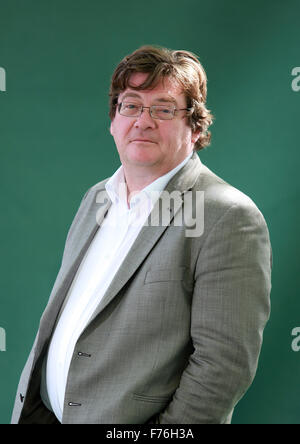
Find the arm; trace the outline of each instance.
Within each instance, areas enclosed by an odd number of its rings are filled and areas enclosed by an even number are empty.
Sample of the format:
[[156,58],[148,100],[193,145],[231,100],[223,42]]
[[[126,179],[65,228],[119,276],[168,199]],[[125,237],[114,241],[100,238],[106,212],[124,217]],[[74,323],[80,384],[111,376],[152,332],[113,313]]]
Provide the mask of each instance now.
[[194,351],[184,372],[179,385],[170,404],[157,418],[160,423],[188,424],[203,423],[224,423],[230,418],[233,409],[252,383],[255,375],[262,342],[263,331],[270,313],[271,267],[270,259],[271,251],[268,229],[262,215],[253,204],[231,206],[217,222],[211,230],[200,252],[197,263],[192,307],[191,328],[191,335],[194,347]]

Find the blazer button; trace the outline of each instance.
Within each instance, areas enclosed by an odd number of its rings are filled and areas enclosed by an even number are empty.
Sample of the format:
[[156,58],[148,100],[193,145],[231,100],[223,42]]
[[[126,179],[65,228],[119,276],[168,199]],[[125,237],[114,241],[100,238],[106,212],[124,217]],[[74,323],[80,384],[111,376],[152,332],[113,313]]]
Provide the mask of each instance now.
[[79,403],[78,403],[70,402],[67,404],[71,407],[75,407],[83,405]]
[[91,357],[91,354],[82,352],[78,352],[78,356],[83,357]]

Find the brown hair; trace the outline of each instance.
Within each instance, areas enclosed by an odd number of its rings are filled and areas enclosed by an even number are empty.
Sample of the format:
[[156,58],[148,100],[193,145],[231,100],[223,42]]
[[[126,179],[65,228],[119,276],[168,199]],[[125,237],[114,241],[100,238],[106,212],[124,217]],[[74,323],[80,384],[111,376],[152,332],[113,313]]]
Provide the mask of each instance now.
[[[209,110],[205,106],[207,95],[207,76],[203,68],[196,55],[188,51],[180,50],[171,50],[166,48],[154,46],[143,46],[124,58],[115,69],[112,77],[109,95],[110,97],[110,108],[109,115],[112,121],[115,116],[118,99],[119,94],[129,87],[133,89],[140,90],[155,88],[155,87],[163,77],[173,77],[182,87],[187,99],[187,107],[193,110],[188,114],[189,124],[193,132],[200,130],[200,136],[198,140],[195,144],[195,150],[201,150],[210,144],[211,134],[208,130],[213,121],[213,117]],[[130,85],[129,81],[132,74],[137,72],[149,73],[148,77],[141,85],[137,86]]]

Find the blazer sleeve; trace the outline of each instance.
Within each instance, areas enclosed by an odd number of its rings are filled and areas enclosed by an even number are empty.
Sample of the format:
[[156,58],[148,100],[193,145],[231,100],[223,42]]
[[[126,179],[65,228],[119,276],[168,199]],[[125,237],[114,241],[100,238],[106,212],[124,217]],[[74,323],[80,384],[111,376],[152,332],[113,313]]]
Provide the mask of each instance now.
[[246,203],[232,205],[214,225],[204,243],[197,260],[191,319],[191,334],[194,350],[183,373],[178,387],[170,403],[157,419],[158,423],[177,424],[221,424],[230,421],[234,407],[250,386],[255,376],[262,343],[263,331],[270,313],[271,269],[271,248],[268,228],[262,215],[255,205]]

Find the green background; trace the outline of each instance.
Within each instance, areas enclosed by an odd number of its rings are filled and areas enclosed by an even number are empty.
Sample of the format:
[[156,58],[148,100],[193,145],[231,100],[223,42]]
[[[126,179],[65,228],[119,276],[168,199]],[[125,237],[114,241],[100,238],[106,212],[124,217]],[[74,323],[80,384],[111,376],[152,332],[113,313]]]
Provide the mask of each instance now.
[[108,105],[108,89],[112,73],[119,60],[143,44],[156,44],[175,49],[188,49],[199,55],[208,75],[208,106],[216,117],[212,130],[212,145],[199,154],[202,162],[224,179],[250,196],[262,211],[269,225],[274,257],[272,300],[272,315],[266,330],[257,376],[250,390],[238,405],[233,418],[233,423],[300,423],[300,385],[299,381],[300,353],[293,352],[291,330],[300,325],[300,303],[297,293],[300,284],[299,261],[299,121],[300,93],[292,90],[292,69],[300,64],[300,0],[254,0],[250,1],[222,0],[124,1],[76,0],[0,0],[0,64],[7,72],[7,92],[0,92],[1,261],[0,327],[5,328],[7,336],[7,352],[0,352],[0,424],[9,422],[19,376],[31,347],[41,314],[46,304],[59,267],[66,233],[81,199],[88,187],[112,174],[121,165],[109,130]]

